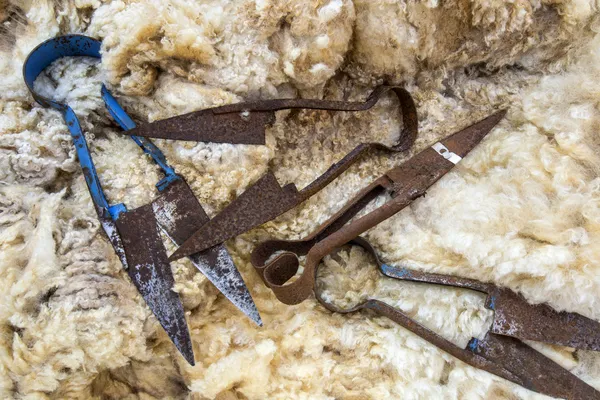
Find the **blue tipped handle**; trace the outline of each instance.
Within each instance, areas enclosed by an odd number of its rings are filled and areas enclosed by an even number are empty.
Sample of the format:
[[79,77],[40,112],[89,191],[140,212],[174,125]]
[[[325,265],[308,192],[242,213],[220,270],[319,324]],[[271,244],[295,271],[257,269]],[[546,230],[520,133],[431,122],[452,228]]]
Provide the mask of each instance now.
[[[154,162],[160,166],[166,176],[156,185],[158,190],[162,191],[172,182],[180,178],[175,172],[173,168],[169,165],[162,151],[149,139],[142,137],[132,135],[131,137],[143,150],[146,154],[150,155]],[[136,124],[126,112],[122,108],[104,85],[102,85],[102,97],[106,105],[109,112],[115,121],[125,130],[129,130],[135,128]]]
[[[127,211],[123,204],[109,205],[101,185],[84,135],[77,117],[71,107],[40,95],[34,90],[33,83],[40,73],[54,61],[60,58],[70,56],[84,56],[100,58],[100,42],[92,38],[81,35],[68,35],[47,40],[37,46],[30,54],[24,64],[23,73],[26,84],[37,102],[43,106],[53,108],[62,112],[72,137],[80,164],[83,170],[90,193],[96,206],[106,210],[112,219],[116,220],[121,212]],[[165,177],[156,184],[158,190],[162,191],[172,182],[180,178],[167,162],[163,153],[148,138],[130,136],[163,170]],[[102,97],[110,114],[125,131],[133,128],[137,125],[118,103],[103,84],[102,89]]]

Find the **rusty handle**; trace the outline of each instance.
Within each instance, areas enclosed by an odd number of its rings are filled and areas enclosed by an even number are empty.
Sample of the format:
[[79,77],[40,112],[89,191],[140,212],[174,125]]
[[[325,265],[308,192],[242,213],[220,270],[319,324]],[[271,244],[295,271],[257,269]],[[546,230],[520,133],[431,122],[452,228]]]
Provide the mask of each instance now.
[[298,304],[310,296],[314,288],[316,271],[320,261],[335,249],[345,244],[371,228],[395,214],[413,201],[416,196],[414,198],[392,199],[382,206],[337,231],[314,245],[307,255],[303,273],[293,282],[283,284],[280,274],[284,270],[289,272],[297,268],[298,261],[296,257],[292,258],[288,255],[284,254],[276,259],[276,267],[263,269],[263,278],[279,300],[288,305]]
[[307,99],[283,99],[261,100],[237,103],[223,106],[217,107],[212,110],[214,114],[219,114],[234,113],[246,111],[258,111],[262,112],[271,111],[277,111],[287,109],[308,109],[338,111],[363,111],[369,109],[375,105],[383,94],[390,90],[395,90],[396,87],[392,86],[382,85],[373,90],[373,91],[364,102],[331,101],[327,100]]
[[299,192],[303,200],[307,199],[322,189],[339,176],[371,149],[376,149],[394,152],[398,152],[406,150],[412,145],[418,133],[418,121],[416,107],[410,93],[403,88],[399,87],[380,87],[369,97],[375,99],[375,103],[381,95],[391,89],[397,96],[399,100],[402,114],[404,127],[400,135],[398,143],[393,146],[386,146],[379,143],[362,143],[357,146],[342,159],[329,167],[328,170]]
[[307,109],[337,111],[363,111],[368,109],[378,102],[379,93],[375,96],[376,91],[374,91],[365,102],[356,102],[334,101],[310,99],[283,99],[261,100],[253,102],[247,102],[237,103],[219,107],[213,110],[213,114],[220,114],[235,113],[247,111],[254,112],[261,112],[278,111],[286,109]]
[[482,369],[516,383],[522,386],[526,386],[526,382],[521,378],[499,364],[469,350],[459,347],[436,333],[413,320],[403,312],[379,300],[373,299],[368,300],[351,308],[345,309],[336,306],[326,301],[320,296],[320,292],[316,291],[315,294],[318,301],[327,309],[332,312],[346,314],[356,312],[362,310],[371,310],[379,315],[386,317],[391,320],[449,354],[466,363],[474,367]]
[[316,244],[307,255],[307,264],[306,269],[313,269],[320,260],[335,249],[347,243],[358,236],[394,215],[407,206],[415,199],[421,195],[416,193],[411,197],[394,198],[368,214],[358,219],[341,229],[340,229]]
[[[290,290],[289,285],[283,285],[296,274],[299,265],[298,256],[307,254],[316,243],[342,228],[348,222],[372,200],[390,188],[391,183],[387,176],[382,176],[361,191],[339,211],[330,218],[305,239],[298,241],[270,240],[259,244],[254,250],[251,256],[251,262],[263,280],[273,291],[282,302],[287,304]],[[308,290],[309,295],[313,285],[307,289],[303,289],[303,292]],[[271,259],[278,251],[282,253]],[[295,292],[293,285],[290,291]],[[294,298],[298,295],[294,294],[290,297]]]
[[390,266],[386,264],[381,264],[380,269],[384,275],[395,279],[407,281],[418,282],[448,286],[465,288],[488,294],[493,289],[493,285],[475,280],[448,275],[430,273],[404,268],[398,268]]
[[413,320],[401,311],[385,303],[378,300],[368,300],[362,308],[372,310],[378,314],[384,316],[397,323],[406,329],[419,336],[447,353],[472,366],[486,371],[509,380],[522,386],[527,387],[527,383],[519,376],[510,371],[499,364],[469,350],[458,347],[458,346]]

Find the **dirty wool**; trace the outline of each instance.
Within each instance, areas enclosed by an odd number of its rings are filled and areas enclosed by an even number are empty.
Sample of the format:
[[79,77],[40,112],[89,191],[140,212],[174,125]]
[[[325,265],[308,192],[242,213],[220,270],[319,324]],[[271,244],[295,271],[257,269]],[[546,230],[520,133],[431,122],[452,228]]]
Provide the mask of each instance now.
[[[423,0],[274,0],[200,1],[0,0],[0,373],[0,397],[20,399],[223,399],[538,399],[547,398],[462,363],[388,320],[367,314],[333,315],[311,298],[298,306],[284,306],[265,288],[248,260],[254,245],[265,238],[298,239],[307,235],[369,182],[410,155],[371,154],[312,199],[271,222],[226,243],[253,296],[265,324],[257,328],[233,306],[185,259],[171,264],[187,315],[197,363],[193,368],[180,357],[126,275],[98,223],[66,126],[58,112],[35,105],[22,80],[21,69],[26,55],[41,41],[60,34],[82,33],[102,40],[103,60],[67,59],[55,63],[36,83],[38,91],[70,104],[81,118],[103,186],[112,203],[124,202],[130,209],[152,201],[160,172],[129,138],[122,136],[102,106],[99,87],[103,81],[137,121],[153,121],[200,109],[251,99],[291,97],[363,100],[378,83],[402,84],[415,96],[421,128],[414,152],[498,109],[508,108],[507,117],[468,158],[410,207],[365,234],[388,264],[478,279],[516,290],[530,300],[600,320],[600,24],[597,0]],[[281,182],[304,187],[361,141],[393,144],[403,126],[394,97],[384,98],[371,112],[280,111],[262,146],[157,141],[171,163],[185,178],[212,217],[269,169]],[[459,346],[485,333],[492,320],[481,295],[470,291],[391,281],[378,275],[372,260],[358,248],[345,248],[322,263],[319,277],[328,297],[345,306],[370,296],[386,301]],[[529,343],[591,385],[600,390],[600,354]]]

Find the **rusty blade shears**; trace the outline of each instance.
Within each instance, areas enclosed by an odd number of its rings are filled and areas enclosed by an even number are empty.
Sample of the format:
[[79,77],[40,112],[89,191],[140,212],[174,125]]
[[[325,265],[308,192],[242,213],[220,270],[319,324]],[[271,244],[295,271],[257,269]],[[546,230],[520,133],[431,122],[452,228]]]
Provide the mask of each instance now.
[[390,319],[467,364],[499,376],[533,391],[556,397],[573,400],[600,399],[600,393],[552,360],[532,348],[521,340],[532,340],[590,350],[600,350],[599,323],[576,313],[558,312],[546,304],[531,305],[520,295],[508,289],[470,279],[394,267],[383,263],[372,246],[364,238],[358,237],[347,243],[361,247],[374,258],[379,271],[383,276],[400,280],[464,288],[486,293],[485,307],[495,312],[491,328],[482,338],[472,338],[464,349],[458,346],[415,321],[402,311],[380,300],[370,299],[348,308],[343,308],[333,303],[325,293],[325,286],[317,283],[315,287],[315,298],[330,311],[345,314],[369,310]]
[[[243,103],[206,110],[222,116],[234,111],[244,110],[252,115],[288,108],[304,108],[334,111],[364,111],[373,107],[385,93],[390,92],[396,95],[402,115],[403,128],[396,143],[390,147],[376,142],[360,143],[339,161],[331,165],[325,172],[300,191],[293,183],[281,187],[272,171],[263,176],[207,223],[187,239],[170,257],[171,261],[216,245],[243,233],[275,218],[302,203],[325,187],[371,150],[378,150],[390,153],[407,151],[415,141],[418,131],[418,122],[415,104],[409,92],[402,87],[383,85],[374,89],[364,102],[353,102],[295,99],[267,100]],[[195,120],[197,120],[207,114],[199,114]]]
[[[25,81],[35,100],[44,107],[51,107],[61,112],[70,131],[92,200],[100,222],[123,266],[140,293],[177,348],[190,364],[194,364],[193,350],[181,302],[178,295],[172,289],[174,281],[164,246],[157,229],[157,223],[175,244],[179,245],[197,229],[210,219],[207,215],[183,178],[174,171],[159,148],[146,138],[130,136],[143,149],[163,171],[164,177],[156,186],[161,195],[150,204],[128,211],[123,203],[110,206],[103,191],[85,138],[76,115],[71,107],[40,95],[34,89],[34,81],[44,69],[57,59],[69,56],[84,56],[100,58],[100,42],[92,38],[80,35],[68,35],[47,40],[36,47],[29,55],[23,67]],[[257,324],[262,325],[259,314],[244,282],[225,247],[221,245],[189,256],[193,264],[231,301]],[[123,130],[135,128],[135,123],[120,106],[106,88],[102,86],[102,97],[109,112]]]
[[[415,155],[411,159],[399,166],[393,168],[362,190],[329,220],[310,236],[300,241],[266,241],[255,249],[252,255],[252,263],[279,300],[287,304],[298,304],[309,296],[313,289],[316,269],[320,261],[334,249],[346,243],[400,211],[424,194],[426,190],[448,172],[482,140],[503,117],[506,112],[500,111],[438,142]],[[372,200],[386,192],[391,194],[391,199],[380,207],[346,225],[356,214],[367,206]],[[292,282],[288,282],[296,273],[299,266],[297,254],[307,255],[303,273]],[[273,257],[279,251],[285,251]]]
[[[389,318],[464,362],[509,380],[529,389],[548,395],[570,399],[600,399],[600,393],[549,359],[525,344],[519,339],[540,341],[589,350],[600,350],[600,325],[595,321],[574,313],[559,313],[547,305],[531,305],[521,296],[509,290],[473,280],[396,268],[382,263],[371,245],[359,235],[408,206],[415,199],[425,194],[426,190],[462,160],[504,116],[504,112],[499,112],[439,142],[419,153],[403,164],[391,170],[364,189],[333,216],[305,239],[296,241],[270,240],[259,244],[252,253],[251,260],[258,273],[280,301],[286,304],[299,304],[314,292],[317,300],[331,312],[350,313],[362,310],[370,310]],[[370,299],[348,309],[337,306],[323,296],[323,287],[316,282],[319,264],[323,258],[347,244],[361,246],[374,257],[382,275],[396,279],[461,287],[487,293],[486,307],[495,311],[492,328],[483,339],[473,338],[466,348],[461,348],[416,322],[401,311],[379,300]],[[386,192],[391,192],[392,199],[374,211],[350,221],[373,200]],[[298,276],[299,256],[306,256],[303,272]]]

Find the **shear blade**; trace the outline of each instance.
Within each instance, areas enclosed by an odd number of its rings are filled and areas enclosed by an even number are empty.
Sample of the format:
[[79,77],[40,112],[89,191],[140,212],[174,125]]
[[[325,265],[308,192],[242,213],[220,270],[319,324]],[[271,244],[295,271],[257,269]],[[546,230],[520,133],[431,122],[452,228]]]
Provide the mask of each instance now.
[[[175,244],[180,245],[199,228],[209,221],[209,218],[189,187],[183,180],[179,179],[169,184],[160,197],[154,201],[153,207],[156,218],[160,226]],[[235,266],[231,257],[224,245],[220,244],[200,252],[190,254],[189,258],[197,269],[205,275],[233,304],[258,325],[262,327],[262,321],[258,311],[241,275]]]
[[231,203],[220,213],[207,223],[198,225],[198,230],[193,231],[183,240],[181,245],[168,259],[172,261],[216,245],[234,236],[241,234],[274,218],[298,204],[299,200],[299,193],[293,184],[287,185],[282,188],[273,174],[269,172],[262,177]]
[[600,351],[600,323],[576,313],[559,312],[546,304],[529,304],[522,296],[507,289],[498,289],[489,294],[485,306],[495,311],[493,324],[491,328],[491,332],[524,339],[544,342],[586,350]]
[[[467,348],[474,353],[482,356],[496,363],[520,378],[520,382],[515,382],[531,390],[550,396],[573,400],[600,399],[600,393],[593,388],[559,365],[519,340],[511,337],[489,333],[482,339],[472,339]],[[510,380],[512,378],[504,377]]]
[[203,142],[261,145],[265,145],[265,128],[274,121],[274,113],[267,111],[240,112],[220,114],[216,114],[213,109],[206,109],[179,116],[140,125],[133,129],[122,132],[128,135],[153,138]]
[[188,256],[192,262],[213,284],[228,299],[241,311],[259,326],[263,325],[261,318],[254,302],[239,272],[235,266],[231,257],[224,245],[219,245],[198,253]]
[[127,260],[129,276],[148,305],[174,344],[183,356],[191,365],[195,364],[192,344],[186,321],[183,307],[179,295],[172,290],[174,280],[170,266],[166,256],[166,251],[159,235],[152,205],[148,204],[133,210],[121,213],[116,221],[117,227],[121,236]]

